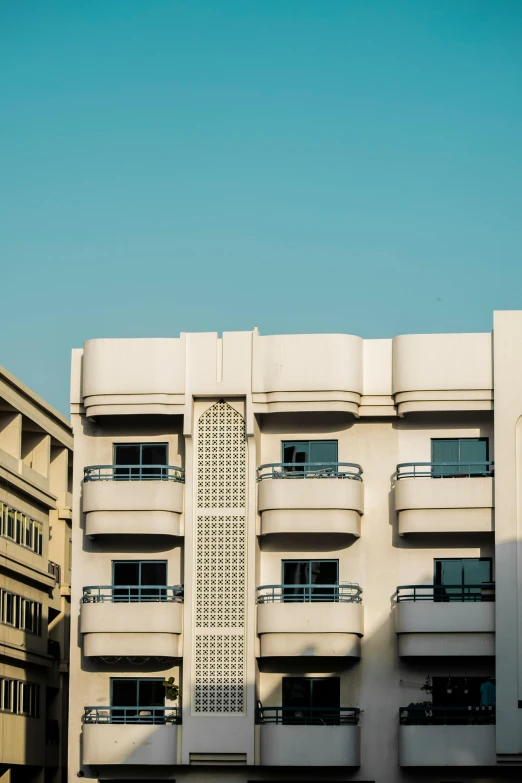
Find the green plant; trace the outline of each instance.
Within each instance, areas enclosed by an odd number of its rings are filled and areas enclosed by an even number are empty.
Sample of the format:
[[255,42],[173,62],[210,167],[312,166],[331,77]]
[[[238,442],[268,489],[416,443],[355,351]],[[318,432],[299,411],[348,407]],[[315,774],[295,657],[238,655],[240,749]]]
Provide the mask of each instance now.
[[175,684],[175,680],[172,676],[165,680],[164,680],[162,684],[165,689],[165,695],[169,700],[174,701],[178,699],[179,693],[179,687]]
[[425,702],[411,703],[408,706],[408,708],[431,708],[433,707],[433,703],[429,701],[423,701]]

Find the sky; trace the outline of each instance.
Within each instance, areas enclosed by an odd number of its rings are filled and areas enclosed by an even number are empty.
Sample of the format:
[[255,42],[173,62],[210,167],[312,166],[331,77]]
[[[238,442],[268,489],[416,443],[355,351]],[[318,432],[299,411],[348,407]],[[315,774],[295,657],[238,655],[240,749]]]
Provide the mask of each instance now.
[[182,331],[260,330],[261,334],[300,332],[345,332],[373,338],[408,333],[491,330],[493,309],[522,309],[522,2],[516,0],[66,0],[4,0],[0,5],[0,283],[3,316],[0,331],[0,363],[68,416],[70,351],[94,337],[177,336]]

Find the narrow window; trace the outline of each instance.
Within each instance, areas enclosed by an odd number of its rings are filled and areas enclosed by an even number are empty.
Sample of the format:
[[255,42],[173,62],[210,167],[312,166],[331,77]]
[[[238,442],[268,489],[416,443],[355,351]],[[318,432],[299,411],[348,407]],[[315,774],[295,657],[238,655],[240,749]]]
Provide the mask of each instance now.
[[431,448],[432,476],[437,477],[482,476],[489,475],[491,471],[488,462],[488,438],[455,438],[453,439],[431,439]]

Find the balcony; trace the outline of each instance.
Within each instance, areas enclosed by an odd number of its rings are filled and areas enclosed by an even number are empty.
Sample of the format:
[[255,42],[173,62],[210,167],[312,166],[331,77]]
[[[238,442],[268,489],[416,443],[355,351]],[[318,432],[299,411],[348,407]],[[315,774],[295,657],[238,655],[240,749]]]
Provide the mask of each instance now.
[[400,709],[399,743],[399,762],[401,766],[421,767],[464,766],[490,767],[496,765],[495,732],[495,708],[467,707],[421,707],[412,706]]
[[494,462],[470,463],[422,463],[402,463],[397,466],[395,490],[395,508],[398,514],[398,529],[399,535],[419,533],[480,532],[490,532],[494,530]]
[[261,535],[289,533],[341,533],[358,537],[360,533],[360,518],[363,513],[363,495],[362,469],[360,465],[349,463],[272,463],[259,466],[257,470],[258,482],[258,509],[261,515]]
[[360,745],[359,708],[307,708],[300,710],[277,707],[258,707],[256,721],[260,726],[260,740],[261,762],[262,766],[323,766],[356,767],[360,765]]
[[362,589],[356,584],[310,586],[311,585],[270,585],[257,587],[257,632],[260,636],[260,657],[287,658],[291,656],[335,657],[339,656],[360,658],[360,638],[363,634],[363,607],[361,601]]
[[180,467],[160,465],[104,465],[85,467],[84,472],[83,499],[83,510],[86,515],[85,531],[87,535],[104,535],[135,534],[179,536],[181,532],[180,519],[183,509],[183,494],[184,472]]
[[106,706],[104,707],[85,707],[82,732],[83,746],[83,764],[98,765],[173,765],[177,763],[177,742],[178,726],[181,722],[181,709],[152,706],[117,707]]
[[84,637],[84,654],[89,657],[137,656],[150,657],[179,657],[179,636],[182,632],[183,586],[132,585],[128,586],[113,586],[89,586],[84,588],[80,611],[80,630]]
[[398,637],[400,656],[459,656],[464,657],[493,656],[495,652],[495,621],[494,584],[484,583],[478,585],[455,586],[425,585],[403,586],[397,588],[397,602],[395,608],[395,626]]

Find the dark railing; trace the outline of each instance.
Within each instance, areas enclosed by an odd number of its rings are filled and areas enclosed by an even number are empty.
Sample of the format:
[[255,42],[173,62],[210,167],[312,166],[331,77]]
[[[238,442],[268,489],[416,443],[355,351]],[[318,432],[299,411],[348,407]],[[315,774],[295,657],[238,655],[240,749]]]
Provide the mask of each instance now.
[[300,585],[291,584],[269,585],[260,586],[256,588],[256,600],[258,604],[265,603],[278,603],[335,602],[362,603],[362,589],[358,584],[342,584]]
[[55,661],[60,661],[60,643],[56,640],[48,639],[47,644],[47,649],[48,655],[52,656]]
[[60,565],[49,560],[48,563],[48,573],[54,577],[56,583],[60,585],[61,579],[60,577],[61,573]]
[[397,465],[396,479],[425,477],[434,478],[488,477],[494,476],[494,462],[488,461],[483,462],[424,462],[402,463]]
[[446,707],[430,706],[413,706],[400,709],[400,725],[494,725],[496,721],[496,714],[495,707],[467,706]]
[[184,470],[178,466],[155,465],[97,465],[84,468],[84,482],[95,481],[170,481],[184,483],[185,477]]
[[45,732],[45,740],[46,744],[55,745],[59,745],[59,721],[56,719],[46,719]]
[[177,707],[140,706],[128,706],[124,707],[120,706],[92,706],[84,708],[83,722],[89,724],[152,724],[156,725],[173,724],[181,724],[181,709]]
[[87,586],[83,588],[82,603],[93,603],[104,602],[111,603],[174,602],[183,603],[183,585],[168,586],[156,585],[109,585],[107,586]]
[[495,600],[495,583],[486,582],[481,584],[467,585],[410,585],[397,587],[396,602],[424,601],[435,602],[490,602]]
[[306,725],[326,726],[339,725],[358,725],[360,711],[358,708],[320,707],[289,708],[283,707],[265,707],[259,706],[256,711],[256,723],[261,724]]
[[361,466],[353,463],[335,462],[314,462],[312,463],[270,463],[261,465],[257,469],[257,480],[260,481],[267,479],[293,479],[316,478],[329,478],[348,479],[362,481],[362,476],[363,470]]

